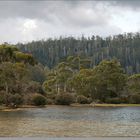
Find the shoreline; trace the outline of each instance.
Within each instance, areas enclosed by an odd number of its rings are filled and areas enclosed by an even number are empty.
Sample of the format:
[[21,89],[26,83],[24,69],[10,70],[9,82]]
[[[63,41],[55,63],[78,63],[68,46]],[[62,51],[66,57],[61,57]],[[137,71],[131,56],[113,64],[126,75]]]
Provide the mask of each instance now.
[[140,107],[140,104],[71,104],[71,106],[80,107]]
[[[79,104],[75,103],[68,106],[71,107],[94,107],[92,108],[97,107],[140,107],[140,104]],[[56,106],[58,106],[62,107],[67,105],[51,105],[39,106],[27,105],[23,105],[16,108],[13,108],[5,106],[0,106],[0,111],[15,111],[25,109],[40,108],[44,108]]]

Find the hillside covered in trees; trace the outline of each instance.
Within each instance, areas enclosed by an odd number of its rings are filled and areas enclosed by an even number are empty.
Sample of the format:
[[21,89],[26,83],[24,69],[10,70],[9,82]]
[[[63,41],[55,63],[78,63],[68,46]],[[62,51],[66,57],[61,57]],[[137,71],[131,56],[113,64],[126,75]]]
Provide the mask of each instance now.
[[41,64],[34,58],[32,54],[20,52],[16,47],[6,44],[2,44],[4,45],[0,45],[0,104],[12,107],[19,105],[39,105],[52,104],[69,105],[72,103],[89,104],[93,102],[96,103],[113,103],[117,104],[124,103],[129,103],[140,104],[140,74],[134,74],[130,76],[125,72],[121,65],[119,61],[115,59],[109,60],[104,60],[100,62],[97,66],[91,68],[90,60],[85,57],[75,56],[70,56],[66,58],[61,62],[57,64],[54,68],[50,69],[45,66]]
[[104,38],[103,38],[99,36],[86,37],[82,36],[81,38],[67,37],[61,37],[58,39],[51,39],[51,38],[47,40],[35,41],[25,44],[20,44],[22,43],[17,44],[17,47],[23,52],[27,52],[33,54],[33,55],[38,61],[44,65],[50,67],[48,68],[52,68],[64,60],[69,56],[79,56],[85,58],[90,61],[90,68],[91,68],[99,64],[102,60],[106,59],[111,60],[109,59],[117,58],[120,62],[122,66],[128,74],[139,73],[140,71],[140,33],[129,33],[125,34],[121,34]]

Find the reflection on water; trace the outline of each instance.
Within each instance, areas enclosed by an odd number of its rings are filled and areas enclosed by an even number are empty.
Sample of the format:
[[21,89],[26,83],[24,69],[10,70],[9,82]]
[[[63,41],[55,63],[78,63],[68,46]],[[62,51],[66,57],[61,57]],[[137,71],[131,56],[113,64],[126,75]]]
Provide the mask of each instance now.
[[0,136],[37,136],[58,137],[69,136],[78,137],[107,136],[140,136],[140,107],[114,107],[116,108],[110,107],[101,108],[97,107],[96,108],[88,107],[78,107],[58,106],[50,106],[46,108],[31,109],[27,109],[9,112],[0,111]]

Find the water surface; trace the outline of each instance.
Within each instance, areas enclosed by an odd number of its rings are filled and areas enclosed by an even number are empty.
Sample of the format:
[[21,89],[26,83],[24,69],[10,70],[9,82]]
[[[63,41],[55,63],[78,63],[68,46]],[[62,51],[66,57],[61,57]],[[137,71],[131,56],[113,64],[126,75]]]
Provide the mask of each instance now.
[[34,136],[57,137],[64,137],[62,136],[71,137],[82,137],[105,136],[140,136],[140,107],[94,107],[96,108],[90,107],[79,107],[59,106],[50,106],[46,108],[39,108],[25,109],[14,111],[0,111],[0,136]]

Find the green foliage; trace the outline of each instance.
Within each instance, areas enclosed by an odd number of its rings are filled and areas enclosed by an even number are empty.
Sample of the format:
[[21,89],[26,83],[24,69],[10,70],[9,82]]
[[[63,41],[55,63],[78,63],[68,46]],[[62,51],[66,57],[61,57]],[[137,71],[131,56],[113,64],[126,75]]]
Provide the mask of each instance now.
[[26,54],[21,52],[15,47],[11,45],[5,44],[1,45],[0,46],[0,63],[5,62],[20,62],[27,63],[33,65],[35,65],[37,63],[31,54],[27,53]]
[[67,85],[69,80],[72,78],[73,72],[71,68],[69,63],[61,62],[63,63],[58,64],[56,71],[56,78],[57,82],[56,80],[57,84],[58,86],[59,84],[59,88],[63,91],[66,92]]
[[135,74],[131,76],[128,78],[127,86],[128,84],[129,93],[132,94],[140,94],[140,74]]
[[74,102],[74,96],[72,94],[68,93],[60,93],[62,94],[57,94],[55,99],[55,103],[59,105],[69,105]]
[[14,52],[19,50],[15,47],[10,45],[5,44],[1,44],[3,45],[0,45],[0,64],[2,62],[11,61],[11,62],[15,60]]
[[28,65],[27,68],[29,69],[29,73],[31,78],[31,80],[38,82],[41,84],[44,84],[42,83],[46,80],[47,76],[46,72],[44,68],[41,64],[36,65],[32,66],[34,65]]
[[93,73],[93,70],[89,69],[81,69],[83,70],[79,70],[81,71],[75,75],[73,79],[73,84],[72,82],[73,87],[75,90],[77,94],[86,96],[87,97],[92,97],[94,98],[95,89],[94,84],[95,86],[95,81]]
[[33,95],[32,100],[33,104],[37,106],[38,106],[46,105],[46,97],[42,95],[38,94],[34,94],[36,95]]
[[25,94],[26,92],[29,93],[37,93],[35,92],[39,93],[42,93],[43,94],[42,90],[41,92],[42,88],[40,84],[40,83],[34,81],[30,81],[30,80],[25,84],[22,86],[25,88],[27,88],[23,90]]
[[114,60],[110,61],[104,60],[97,66],[93,69],[83,69],[79,71],[80,72],[76,74],[73,79],[73,86],[77,94],[84,95],[84,96],[93,98],[94,99],[98,99],[102,101],[105,101],[105,98],[121,96],[120,95],[123,89],[126,84],[127,77],[126,74],[124,74],[123,70],[120,65],[118,61]]
[[107,98],[105,102],[111,104],[118,104],[123,103],[121,99],[119,98]]
[[[56,80],[54,79],[49,79],[51,80],[47,80],[43,83],[43,87],[44,91],[48,94],[52,94],[55,93],[55,89],[56,83],[55,85]],[[56,86],[56,88],[57,88],[57,87]]]
[[[90,49],[90,42],[88,47],[84,48],[85,50],[79,47],[73,48],[73,45],[69,50],[63,48],[64,54],[60,61],[57,54],[56,55],[58,65],[57,65],[52,69],[36,63],[36,61],[30,53],[25,53],[21,52],[16,48],[10,45],[5,44],[0,46],[0,94],[0,102],[1,104],[5,103],[7,105],[18,105],[22,102],[21,98],[24,99],[24,103],[31,104],[32,94],[34,104],[38,105],[49,104],[61,104],[68,105],[74,102],[77,95],[77,102],[82,103],[89,103],[92,101],[94,102],[98,100],[103,103],[105,102],[110,103],[128,103],[128,101],[136,103],[140,102],[139,101],[140,85],[140,74],[130,75],[132,76],[127,77],[119,62],[115,59],[109,60],[104,60],[99,63],[95,56],[89,55],[93,50],[96,51],[100,48],[105,49],[99,42],[103,39],[97,36],[96,39],[97,40],[91,39],[97,43],[96,49]],[[51,64],[55,61],[51,53],[52,51],[50,47],[48,57],[52,57]],[[87,39],[82,38],[83,43]],[[66,56],[68,53],[72,54],[68,57]],[[37,94],[33,93],[40,93],[43,95]],[[102,59],[104,55],[102,52]],[[96,67],[95,64],[99,64]],[[75,97],[73,96],[75,93]],[[49,41],[52,42],[52,40]]]
[[0,92],[0,105],[3,104],[5,104],[5,98],[6,92],[2,90]]
[[133,95],[131,95],[129,99],[129,103],[136,104],[140,104],[140,93],[139,95],[137,94]]
[[37,64],[37,63],[31,54],[27,54],[26,52],[26,54],[21,52],[15,52],[14,56],[15,54],[15,60],[18,62],[22,62],[26,64],[27,63],[33,65]]
[[47,105],[51,105],[54,104],[54,100],[50,99],[47,99],[46,103]]
[[16,105],[21,105],[23,103],[23,99],[21,95],[17,94],[14,94],[13,96],[12,94],[10,98],[11,104]]
[[106,98],[105,103],[116,104],[128,104],[129,102],[129,97],[127,96],[122,97],[124,96],[120,97],[110,98]]
[[0,87],[8,93],[9,92],[13,93],[12,92],[16,93],[17,92],[22,92],[19,90],[21,90],[24,83],[25,85],[28,81],[27,82],[28,76],[28,70],[27,70],[25,65],[22,63],[14,63],[8,62],[4,62],[0,64]]
[[90,102],[88,98],[82,95],[79,95],[79,97],[78,95],[76,99],[77,103],[84,104],[89,104]]
[[[110,93],[114,93],[118,95],[119,96],[121,95],[121,91],[122,91],[126,84],[127,78],[127,76],[123,71],[119,62],[115,60],[113,60],[109,61],[106,60],[102,61],[96,68],[95,66],[94,73],[96,81],[96,91],[99,96],[103,101],[105,97],[109,97],[110,95]],[[105,93],[102,93],[103,92]]]
[[43,93],[42,90],[40,83],[44,81],[46,77],[44,76],[46,75],[44,69],[44,67],[39,65],[36,66],[34,65],[38,63],[36,61],[31,54],[27,53],[23,53],[21,52],[16,48],[10,45],[6,44],[2,45],[0,45],[0,94],[0,103],[3,104],[7,104],[5,105],[14,107],[23,103],[23,101],[23,99],[25,104],[26,103],[29,101],[25,101],[24,99],[28,98],[26,94],[31,94],[36,92],[40,92]]
[[6,93],[4,97],[5,97],[4,102],[7,106],[13,107],[17,107],[17,106],[22,104],[23,102],[23,98],[20,94],[16,93],[17,94]]

